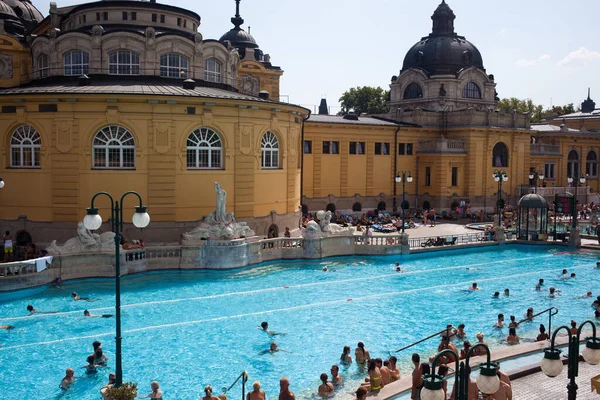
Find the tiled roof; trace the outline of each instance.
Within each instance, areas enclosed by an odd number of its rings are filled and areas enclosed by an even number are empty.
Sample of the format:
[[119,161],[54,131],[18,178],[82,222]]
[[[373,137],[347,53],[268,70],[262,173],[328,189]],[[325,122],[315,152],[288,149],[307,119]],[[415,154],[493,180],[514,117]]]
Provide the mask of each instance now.
[[563,115],[552,118],[554,119],[561,119],[565,118],[565,119],[586,118],[600,118],[600,109],[596,109],[590,113],[586,113],[579,111],[574,113],[568,114]]
[[[546,132],[551,133],[557,132],[561,132],[561,127],[559,126],[547,124],[531,124],[531,130],[534,130],[542,133]],[[570,128],[566,128],[566,132],[572,133],[581,132],[580,130]]]
[[219,99],[241,100],[275,104],[290,104],[266,100],[257,97],[219,88],[197,86],[193,89],[184,89],[180,80],[154,80],[150,78],[145,82],[138,80],[91,80],[91,84],[80,87],[76,81],[68,81],[54,82],[45,84],[41,82],[14,88],[0,89],[0,96],[11,95],[22,95],[41,94],[62,95],[66,94],[71,95],[91,94],[114,95],[123,94],[149,96],[176,96],[199,97]]
[[312,114],[306,122],[339,124],[360,125],[392,126],[397,126],[400,124],[389,121],[374,118],[370,117],[360,117],[356,120],[346,119],[342,116],[332,115]]

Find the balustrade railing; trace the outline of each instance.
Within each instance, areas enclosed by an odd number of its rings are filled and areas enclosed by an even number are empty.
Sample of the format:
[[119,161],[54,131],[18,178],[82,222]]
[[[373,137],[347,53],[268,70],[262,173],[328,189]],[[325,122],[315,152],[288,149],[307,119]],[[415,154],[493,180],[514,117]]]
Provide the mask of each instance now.
[[482,232],[479,233],[451,235],[429,237],[413,238],[409,238],[409,245],[411,249],[430,247],[436,247],[467,244],[473,244],[488,240],[487,236]]
[[304,240],[303,238],[275,238],[271,239],[266,239],[260,240],[261,245],[263,251],[268,251],[289,248],[303,248]]
[[439,140],[418,141],[417,153],[456,153],[461,154],[466,153],[466,141],[456,140],[439,139]]
[[127,263],[131,262],[140,261],[146,259],[146,249],[142,248],[140,249],[125,250],[121,253],[124,257]]
[[368,235],[366,236],[354,236],[354,243],[357,245],[382,246],[394,246],[401,245],[401,235],[372,236]]
[[45,270],[48,266],[46,259],[50,264],[52,261],[52,257],[47,256],[34,259],[24,261],[20,261],[4,263],[0,264],[0,276],[4,277],[17,275],[32,274]]
[[167,247],[148,247],[145,249],[146,253],[146,258],[149,259],[172,258],[181,258],[181,248],[178,246],[169,246]]
[[558,145],[535,143],[530,145],[530,155],[534,156],[539,155],[560,155],[560,146]]

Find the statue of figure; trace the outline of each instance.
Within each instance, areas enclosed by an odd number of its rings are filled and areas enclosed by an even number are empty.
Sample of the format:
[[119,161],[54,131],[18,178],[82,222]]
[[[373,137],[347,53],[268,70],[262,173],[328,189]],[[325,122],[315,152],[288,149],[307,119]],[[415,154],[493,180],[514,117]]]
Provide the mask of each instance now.
[[83,222],[79,222],[77,232],[83,248],[85,248],[83,249],[95,247],[99,246],[97,241],[89,230],[84,226]]
[[441,97],[445,97],[447,93],[446,92],[445,87],[444,89],[444,84],[442,83],[439,90],[439,96]]
[[227,193],[221,186],[218,182],[215,182],[214,185],[215,190],[217,199],[216,205],[215,218],[214,218],[216,222],[222,223],[226,222],[227,217],[226,210],[226,197]]

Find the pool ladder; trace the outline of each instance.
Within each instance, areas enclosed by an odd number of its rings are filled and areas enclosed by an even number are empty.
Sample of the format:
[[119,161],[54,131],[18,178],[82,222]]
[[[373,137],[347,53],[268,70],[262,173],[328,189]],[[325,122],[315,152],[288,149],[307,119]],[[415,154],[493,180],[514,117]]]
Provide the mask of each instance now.
[[248,380],[248,374],[246,370],[244,370],[237,378],[228,388],[224,387],[222,388],[223,394],[226,394],[232,387],[236,385],[236,384],[241,378],[242,382],[241,384],[242,386],[242,395],[241,400],[245,400],[245,387]]
[[451,332],[451,328],[446,328],[429,336],[411,344],[395,351],[393,353],[397,353],[423,342],[440,335],[445,332],[446,332],[447,336],[450,337],[454,336],[454,333]]
[[523,322],[529,321],[533,319],[535,317],[545,313],[548,312],[549,318],[548,327],[547,331],[550,335],[552,331],[552,317],[558,313],[558,308],[554,306],[551,307],[546,309],[540,312],[533,315],[531,319],[526,318],[518,322],[519,325]]

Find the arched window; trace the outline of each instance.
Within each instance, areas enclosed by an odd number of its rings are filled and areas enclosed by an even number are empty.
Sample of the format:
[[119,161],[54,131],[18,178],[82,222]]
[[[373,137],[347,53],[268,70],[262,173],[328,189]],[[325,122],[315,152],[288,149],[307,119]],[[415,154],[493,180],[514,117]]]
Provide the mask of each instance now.
[[269,227],[267,236],[269,239],[273,238],[277,238],[279,235],[279,230],[278,225],[274,224],[273,224]]
[[598,173],[598,157],[596,152],[592,150],[590,150],[587,155],[586,166],[586,175],[590,176],[591,177],[597,177]]
[[187,169],[218,169],[222,168],[222,158],[223,150],[222,141],[218,133],[208,128],[200,128],[193,131],[189,136],[187,140]]
[[494,146],[493,151],[493,167],[508,167],[508,148],[504,143],[500,142]]
[[302,203],[301,209],[302,215],[308,215],[309,211],[309,209],[307,205],[303,204]]
[[579,155],[577,151],[575,150],[571,150],[568,155],[567,172],[567,177],[571,177],[573,178],[577,175],[578,175],[580,170],[579,165]]
[[329,203],[326,207],[326,211],[332,211],[330,212],[334,213],[336,212],[336,208],[335,204],[331,203]]
[[481,93],[481,91],[478,85],[474,82],[468,82],[463,89],[463,97],[466,98],[480,99],[482,98]]
[[261,142],[262,160],[262,169],[272,169],[279,168],[279,142],[276,135],[273,132],[269,131],[263,135]]
[[418,83],[414,82],[407,86],[404,92],[403,99],[413,99],[422,98],[423,96],[423,92],[422,88]]
[[430,202],[428,201],[424,201],[422,206],[423,210],[430,210],[431,208]]
[[174,53],[170,53],[161,55],[160,60],[160,77],[180,78],[184,78],[184,79],[188,77],[189,61],[185,56],[178,54]]
[[382,202],[379,202],[377,208],[379,211],[383,211],[386,210],[386,203],[384,201],[380,201]]
[[117,50],[109,53],[109,74],[120,75],[140,75],[140,65],[139,54],[135,52],[128,50]]
[[204,61],[204,80],[210,82],[221,83],[221,65],[215,58],[211,58]]
[[410,203],[406,200],[401,203],[401,208],[405,210],[406,210],[410,208],[409,204]]
[[121,126],[113,126],[103,127],[95,136],[93,142],[93,167],[101,169],[135,169],[135,155],[136,149],[134,137],[127,129]]
[[357,202],[353,204],[352,209],[353,212],[357,212],[362,211],[362,207],[361,203]]
[[26,125],[21,125],[12,134],[10,145],[11,151],[11,167],[16,168],[40,168],[40,158],[41,138],[39,134],[32,126]]
[[88,74],[89,72],[89,56],[87,52],[80,50],[74,50],[65,54],[64,59],[64,74],[68,76]]
[[47,54],[43,54],[38,57],[37,62],[37,66],[39,77],[40,78],[44,78],[48,77],[49,73],[49,58]]

